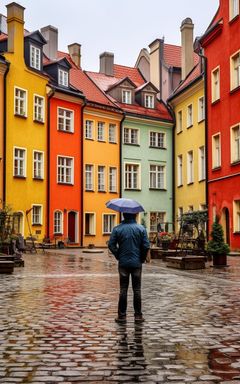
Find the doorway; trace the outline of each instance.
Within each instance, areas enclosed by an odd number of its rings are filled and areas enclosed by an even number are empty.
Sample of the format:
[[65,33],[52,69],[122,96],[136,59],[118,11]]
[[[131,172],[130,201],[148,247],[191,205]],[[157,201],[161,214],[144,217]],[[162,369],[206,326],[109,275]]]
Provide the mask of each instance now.
[[224,234],[224,240],[229,246],[230,244],[230,225],[229,212],[228,208],[223,208],[222,215],[222,223]]
[[69,211],[71,212],[68,212],[68,241],[71,243],[76,243],[77,235],[77,213],[73,211]]

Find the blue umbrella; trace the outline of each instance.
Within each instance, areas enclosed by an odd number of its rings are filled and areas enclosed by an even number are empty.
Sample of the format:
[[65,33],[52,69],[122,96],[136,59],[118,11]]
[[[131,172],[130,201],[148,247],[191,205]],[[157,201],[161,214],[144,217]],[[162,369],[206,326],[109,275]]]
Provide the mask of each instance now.
[[133,214],[144,211],[144,209],[141,204],[140,204],[136,201],[132,199],[122,198],[116,198],[111,200],[106,203],[107,208],[112,209],[119,212],[129,213],[133,213]]

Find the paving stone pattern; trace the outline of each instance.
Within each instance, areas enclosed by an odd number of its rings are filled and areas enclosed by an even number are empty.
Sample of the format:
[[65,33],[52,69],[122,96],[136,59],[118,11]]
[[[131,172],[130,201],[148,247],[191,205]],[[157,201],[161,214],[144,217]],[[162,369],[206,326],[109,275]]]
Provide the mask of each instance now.
[[52,254],[25,255],[25,268],[15,268],[14,275],[0,275],[0,382],[5,384],[30,383],[34,384],[73,383],[170,383],[181,384],[185,383],[204,384],[216,383],[229,384],[240,383],[240,310],[239,306],[240,286],[240,258],[229,258],[230,267],[219,270],[214,269],[209,266],[204,271],[181,271],[167,268],[162,261],[155,260],[150,264],[144,265],[143,282],[143,308],[146,321],[142,324],[133,324],[132,293],[129,293],[129,311],[126,325],[119,325],[114,322],[118,297],[118,281],[117,266],[114,259],[108,253],[87,255],[80,250],[67,250],[60,255]]

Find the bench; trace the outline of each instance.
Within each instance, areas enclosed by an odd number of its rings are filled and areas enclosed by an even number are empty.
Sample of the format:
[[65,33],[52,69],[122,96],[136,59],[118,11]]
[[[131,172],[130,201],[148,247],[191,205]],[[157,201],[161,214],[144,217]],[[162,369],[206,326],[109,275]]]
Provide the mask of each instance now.
[[179,269],[187,270],[204,269],[205,267],[205,257],[203,256],[194,256],[188,255],[190,256],[180,256],[170,257],[166,257],[167,267],[169,267]]

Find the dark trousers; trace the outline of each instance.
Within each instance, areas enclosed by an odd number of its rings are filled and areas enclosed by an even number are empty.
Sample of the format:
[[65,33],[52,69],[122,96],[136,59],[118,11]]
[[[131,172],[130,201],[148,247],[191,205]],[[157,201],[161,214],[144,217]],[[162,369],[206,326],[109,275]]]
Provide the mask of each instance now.
[[141,304],[141,279],[142,267],[136,268],[127,268],[119,266],[120,289],[119,299],[118,306],[118,316],[126,316],[127,306],[127,296],[130,274],[131,276],[132,285],[133,293],[133,298],[134,314],[135,316],[142,315]]

